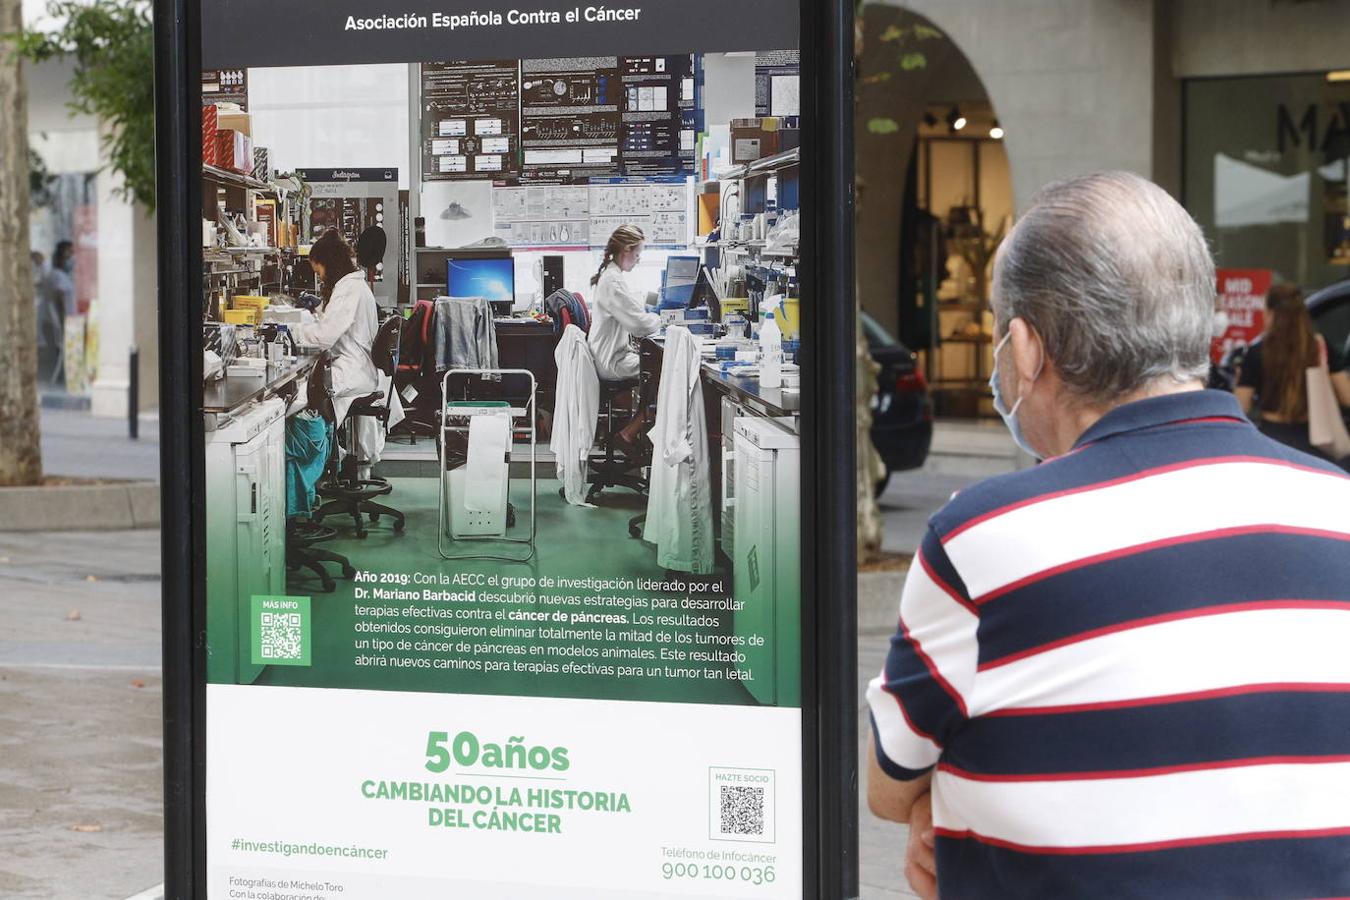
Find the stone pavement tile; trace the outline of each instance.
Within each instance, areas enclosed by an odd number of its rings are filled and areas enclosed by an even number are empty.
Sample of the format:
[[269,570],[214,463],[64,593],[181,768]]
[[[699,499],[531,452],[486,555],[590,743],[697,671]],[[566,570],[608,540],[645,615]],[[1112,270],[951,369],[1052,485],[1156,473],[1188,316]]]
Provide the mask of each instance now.
[[[866,808],[865,777],[868,755],[872,752],[868,707],[865,697],[866,685],[882,668],[894,629],[893,610],[898,607],[898,590],[903,581],[903,573],[885,572],[881,573],[861,573],[858,578],[859,594],[859,617],[857,683],[859,774],[859,845],[861,897],[865,900],[887,900],[915,897],[903,875],[903,854],[908,835],[908,827],[878,819]],[[882,613],[883,609],[893,611],[888,614]]]
[[126,418],[97,418],[87,411],[43,409],[41,413],[40,430],[44,472],[49,475],[89,478],[102,478],[157,481],[159,476],[158,421],[151,417],[142,417],[139,425],[139,439],[134,441],[129,438]]
[[69,670],[0,668],[0,848],[0,896],[14,900],[120,900],[162,880],[162,789],[161,688],[158,673],[98,672]]
[[162,697],[159,673],[160,597],[158,531],[79,534],[0,533],[0,789],[0,897],[19,899],[122,900],[162,880]]

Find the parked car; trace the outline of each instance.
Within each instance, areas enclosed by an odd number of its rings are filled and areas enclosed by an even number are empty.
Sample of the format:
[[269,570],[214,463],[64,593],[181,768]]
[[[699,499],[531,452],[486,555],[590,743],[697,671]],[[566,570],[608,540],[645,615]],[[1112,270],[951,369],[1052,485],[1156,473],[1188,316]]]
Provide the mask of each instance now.
[[918,468],[924,464],[930,448],[932,436],[933,406],[926,381],[913,353],[864,312],[860,319],[871,357],[880,367],[877,379],[877,389],[871,404],[873,419],[870,436],[886,467],[886,474],[878,483],[876,489],[878,495],[884,490],[892,472]]
[[1336,354],[1343,360],[1350,360],[1350,278],[1325,287],[1309,295],[1305,302],[1316,327],[1324,338],[1331,353]]

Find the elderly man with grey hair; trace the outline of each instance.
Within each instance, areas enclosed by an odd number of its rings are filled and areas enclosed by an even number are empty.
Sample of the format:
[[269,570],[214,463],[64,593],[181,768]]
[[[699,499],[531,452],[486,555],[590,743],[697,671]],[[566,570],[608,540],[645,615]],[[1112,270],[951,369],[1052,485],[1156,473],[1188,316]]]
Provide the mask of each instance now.
[[1108,171],[1051,185],[1038,196],[1003,244],[994,268],[994,402],[1019,444],[1044,462],[970,487],[933,515],[900,599],[898,628],[884,669],[868,687],[874,742],[867,794],[874,814],[911,825],[905,875],[923,897],[1317,897],[1350,896],[1350,480],[1338,468],[1264,438],[1227,393],[1203,390],[1216,288],[1213,263],[1200,229],[1167,193],[1136,175]]

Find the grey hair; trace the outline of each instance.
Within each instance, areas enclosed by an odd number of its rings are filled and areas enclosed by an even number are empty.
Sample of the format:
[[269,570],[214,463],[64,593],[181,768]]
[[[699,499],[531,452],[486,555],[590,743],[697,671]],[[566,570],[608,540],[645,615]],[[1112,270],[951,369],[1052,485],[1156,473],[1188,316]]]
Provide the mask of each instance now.
[[1049,359],[1070,391],[1093,403],[1115,401],[1163,377],[1182,384],[1207,375],[1216,289],[1214,262],[1200,227],[1170,195],[1144,178],[1126,171],[1095,173],[1051,184],[1041,190],[1000,248],[994,266],[993,307],[997,333],[1005,334],[1010,320],[1020,316],[1042,337]]

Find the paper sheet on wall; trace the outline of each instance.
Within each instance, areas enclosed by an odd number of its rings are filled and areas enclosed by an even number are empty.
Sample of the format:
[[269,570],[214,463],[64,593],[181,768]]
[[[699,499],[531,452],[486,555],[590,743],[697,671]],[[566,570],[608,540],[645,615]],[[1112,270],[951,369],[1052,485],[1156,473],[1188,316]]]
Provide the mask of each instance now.
[[422,187],[420,209],[425,222],[427,246],[451,248],[461,247],[494,235],[493,195],[491,183],[486,181],[439,181],[423,183]]

